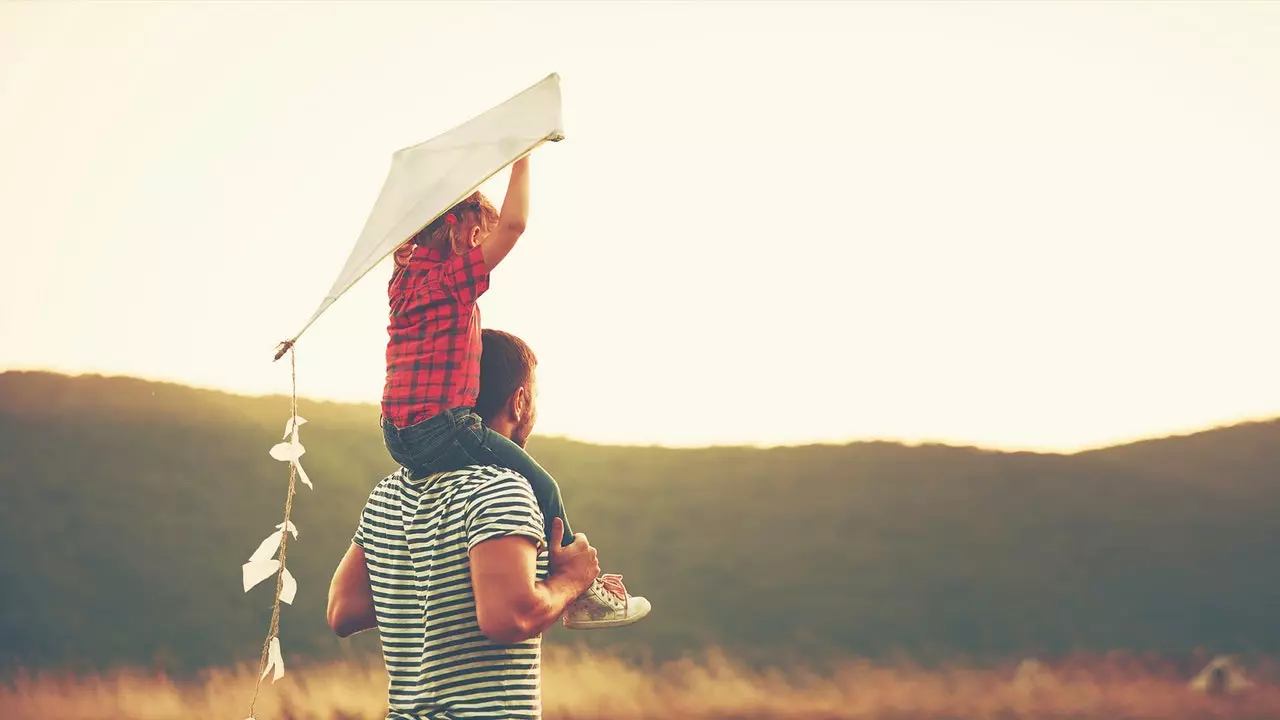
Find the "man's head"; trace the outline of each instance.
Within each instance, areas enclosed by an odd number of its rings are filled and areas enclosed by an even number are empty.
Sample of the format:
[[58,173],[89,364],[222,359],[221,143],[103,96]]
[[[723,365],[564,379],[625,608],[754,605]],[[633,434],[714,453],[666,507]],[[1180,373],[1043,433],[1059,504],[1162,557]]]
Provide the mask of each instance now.
[[536,357],[528,345],[514,335],[493,329],[483,329],[482,334],[482,350],[480,368],[480,391],[474,409],[490,429],[509,438],[520,447],[524,448],[536,421],[536,400],[537,396],[536,373]]

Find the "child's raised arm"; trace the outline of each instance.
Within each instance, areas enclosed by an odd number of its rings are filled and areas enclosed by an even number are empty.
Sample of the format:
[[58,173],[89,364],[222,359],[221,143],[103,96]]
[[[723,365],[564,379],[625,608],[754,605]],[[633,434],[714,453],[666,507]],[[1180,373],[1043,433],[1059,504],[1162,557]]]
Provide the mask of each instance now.
[[508,188],[503,203],[497,225],[481,243],[481,250],[486,266],[491,270],[506,257],[526,228],[529,209],[529,197],[528,154],[515,162],[512,166]]

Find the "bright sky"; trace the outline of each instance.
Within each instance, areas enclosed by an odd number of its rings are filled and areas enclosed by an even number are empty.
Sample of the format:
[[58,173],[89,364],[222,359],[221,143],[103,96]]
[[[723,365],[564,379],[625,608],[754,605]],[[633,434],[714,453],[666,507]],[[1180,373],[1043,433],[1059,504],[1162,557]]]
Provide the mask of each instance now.
[[[359,234],[396,149],[423,141],[497,104],[553,71],[561,74],[567,140],[534,153],[532,224],[480,303],[485,324],[524,336],[540,356],[540,432],[602,442],[682,445],[900,439],[1066,450],[1280,414],[1280,335],[1275,328],[1280,260],[1280,3],[612,3],[9,3],[0,9],[0,367],[135,375],[253,394],[289,391],[288,363],[270,361],[275,343],[295,333],[323,298]],[[299,390],[304,397],[376,403],[381,393],[386,320],[384,264],[321,317],[298,344]],[[499,203],[506,173],[483,188]]]

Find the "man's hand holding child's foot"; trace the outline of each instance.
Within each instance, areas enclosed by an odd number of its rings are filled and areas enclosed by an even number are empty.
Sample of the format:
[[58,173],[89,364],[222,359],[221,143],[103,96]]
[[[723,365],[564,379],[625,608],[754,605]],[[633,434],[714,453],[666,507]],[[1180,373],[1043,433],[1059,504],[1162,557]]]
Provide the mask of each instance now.
[[630,596],[622,582],[622,576],[615,574],[600,574],[595,549],[591,547],[582,533],[576,533],[573,544],[563,547],[564,527],[563,520],[553,517],[549,548],[551,572],[556,575],[562,575],[576,586],[585,590],[567,606],[563,615],[563,626],[572,629],[603,629],[628,625],[637,622],[649,614],[651,606],[647,598]]

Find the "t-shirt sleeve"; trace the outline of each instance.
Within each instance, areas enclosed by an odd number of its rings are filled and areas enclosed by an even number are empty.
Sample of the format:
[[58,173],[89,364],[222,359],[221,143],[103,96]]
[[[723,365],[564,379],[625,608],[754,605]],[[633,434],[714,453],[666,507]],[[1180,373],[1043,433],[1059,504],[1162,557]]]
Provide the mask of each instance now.
[[385,494],[389,484],[398,481],[403,477],[404,469],[401,468],[384,478],[371,490],[364,506],[361,511],[353,537],[351,542],[363,549],[367,549],[365,545],[366,533],[372,532],[376,522],[371,523],[371,510],[376,505],[383,508],[386,504]]
[[368,513],[368,504],[366,503],[365,507],[361,510],[353,537],[352,538],[352,543],[365,550],[365,536]]
[[461,303],[472,304],[488,289],[490,280],[490,271],[484,260],[481,246],[476,246],[465,254],[452,256],[446,269],[446,279]]
[[469,550],[484,541],[505,536],[523,536],[534,540],[540,552],[545,544],[542,514],[528,481],[518,474],[504,470],[495,478],[482,484],[469,498],[466,508],[466,522],[467,544]]
[[354,534],[352,538],[352,543],[364,549],[365,548],[364,539],[364,527],[365,515],[362,511]]

